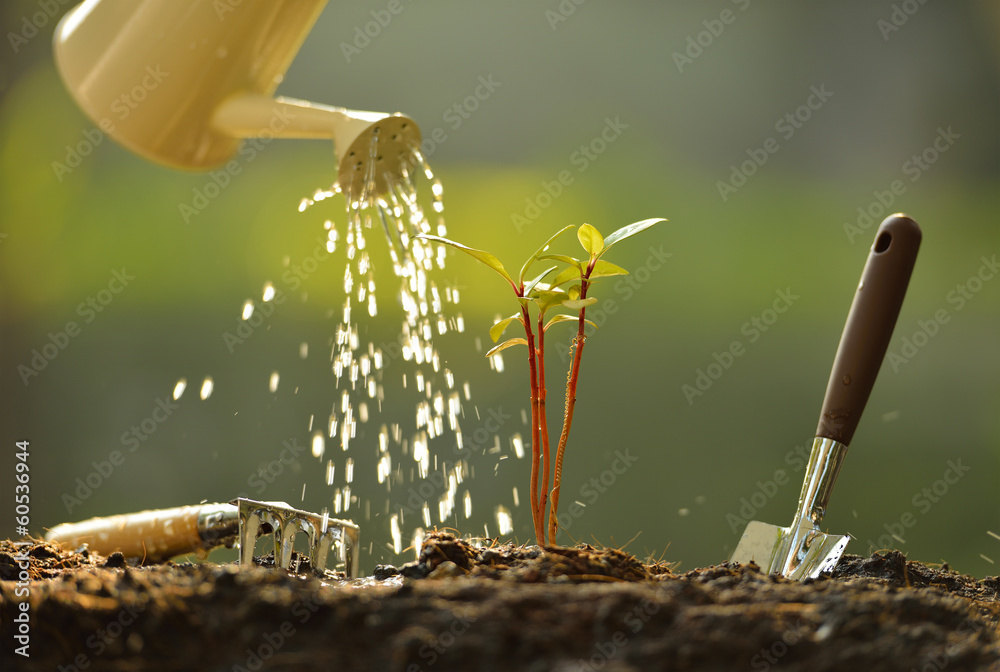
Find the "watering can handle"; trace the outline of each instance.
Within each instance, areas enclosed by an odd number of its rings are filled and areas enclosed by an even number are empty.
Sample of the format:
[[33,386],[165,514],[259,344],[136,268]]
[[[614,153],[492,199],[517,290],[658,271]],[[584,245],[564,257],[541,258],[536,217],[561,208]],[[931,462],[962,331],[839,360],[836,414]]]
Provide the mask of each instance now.
[[894,214],[885,219],[879,227],[851,306],[832,368],[815,436],[834,440],[846,446],[850,443],[869,397],[893,332],[914,266],[922,235],[917,223],[903,214]]

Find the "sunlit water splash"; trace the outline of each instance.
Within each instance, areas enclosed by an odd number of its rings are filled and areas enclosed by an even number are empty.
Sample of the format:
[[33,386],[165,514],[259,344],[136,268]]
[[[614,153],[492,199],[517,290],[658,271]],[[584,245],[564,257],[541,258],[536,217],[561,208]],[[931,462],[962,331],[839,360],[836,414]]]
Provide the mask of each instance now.
[[[453,525],[473,515],[473,500],[465,483],[472,473],[467,460],[449,461],[436,457],[435,443],[463,450],[461,423],[471,396],[468,382],[457,382],[454,373],[444,365],[433,339],[449,332],[464,332],[464,321],[458,307],[460,298],[458,288],[438,285],[433,276],[445,268],[445,248],[415,238],[419,233],[445,235],[443,187],[418,149],[412,149],[411,169],[385,185],[376,185],[370,174],[362,193],[348,200],[344,223],[325,222],[327,251],[344,255],[343,299],[329,354],[337,392],[328,419],[310,418],[311,452],[325,467],[326,483],[334,488],[331,500],[332,514],[372,519],[372,502],[360,502],[351,491],[355,461],[348,455],[335,458],[327,454],[331,445],[345,453],[355,450],[376,450],[376,480],[387,492],[386,504],[376,503],[374,513],[387,514],[391,550],[398,555],[408,547],[418,550],[426,528],[436,525]],[[398,352],[386,352],[381,345],[364,339],[358,323],[377,316],[379,307],[374,269],[368,245],[370,236],[385,237],[394,274],[399,280],[397,296],[402,315]],[[384,373],[391,355],[409,363],[402,375],[402,386],[417,396],[412,425],[397,418],[381,421],[378,432],[366,431],[363,445],[355,446],[359,425],[380,417],[385,396]],[[444,484],[431,488],[421,485],[421,506],[412,508],[412,500],[390,508],[391,489],[429,481]],[[300,213],[326,199],[342,195],[338,184],[327,190],[320,190],[299,204]],[[510,514],[501,507],[494,515],[501,534],[511,531]],[[425,181],[430,185],[430,213],[426,212],[418,198],[418,183]],[[262,298],[266,303],[274,297],[273,285],[267,284]],[[245,320],[253,313],[253,302],[247,302],[242,312]],[[278,387],[278,372],[273,373],[269,385],[272,392]],[[371,166],[377,153],[377,135],[373,140]],[[301,356],[308,354],[303,342]]]

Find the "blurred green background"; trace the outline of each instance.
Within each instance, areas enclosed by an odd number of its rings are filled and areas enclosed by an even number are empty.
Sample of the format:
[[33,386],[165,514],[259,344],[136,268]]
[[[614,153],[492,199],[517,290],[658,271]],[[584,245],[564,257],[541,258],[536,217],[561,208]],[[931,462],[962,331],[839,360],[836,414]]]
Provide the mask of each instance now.
[[[634,287],[609,281],[597,295],[614,299],[618,310],[588,342],[563,484],[562,511],[583,502],[560,541],[595,541],[695,567],[728,559],[748,517],[786,526],[792,519],[802,475],[793,450],[810,444],[836,345],[876,227],[888,212],[905,211],[922,225],[923,245],[890,348],[900,359],[886,360],[838,483],[824,528],[854,536],[848,552],[867,554],[872,543],[979,576],[998,573],[1000,535],[1000,285],[990,269],[1000,251],[1000,12],[995,2],[562,2],[406,2],[384,27],[372,23],[389,4],[378,1],[328,5],[288,72],[278,93],[350,108],[405,112],[419,122],[426,139],[438,131],[429,159],[444,185],[449,236],[491,251],[513,267],[558,227],[588,221],[604,232],[655,215],[671,221],[617,247],[610,260],[638,272]],[[281,284],[286,256],[294,265],[311,255],[327,217],[343,226],[342,201],[298,212],[299,200],[336,179],[331,146],[321,141],[275,141],[258,153],[200,214],[186,223],[179,210],[210,178],[152,165],[105,139],[67,175],[54,169],[95,128],[66,93],[52,62],[51,36],[63,7],[49,20],[39,1],[4,2],[0,116],[0,331],[3,379],[3,535],[13,536],[14,442],[30,440],[32,531],[92,516],[231,498],[242,492],[318,511],[332,502],[322,463],[303,452],[259,493],[250,485],[292,439],[307,447],[309,415],[324,418],[338,396],[326,356],[342,302],[343,258],[333,254],[297,289]],[[473,513],[443,523],[464,533],[497,535],[496,506],[514,513],[513,540],[533,542],[527,500],[528,460],[516,460],[509,445],[528,398],[522,358],[511,354],[498,374],[475,349],[496,315],[514,311],[502,282],[470,259],[452,257],[437,282],[459,288],[466,332],[437,340],[448,366],[471,387],[465,432],[483,427],[490,411],[514,416],[499,429],[500,452],[477,450],[469,459]],[[407,503],[411,481],[386,489],[376,483],[374,455],[379,422],[413,423],[413,399],[388,390],[381,420],[362,424],[348,454],[328,446],[342,488],[345,458],[356,461],[350,516],[363,527],[363,570],[412,558],[392,553],[388,516]],[[242,305],[271,279],[290,297],[233,353],[222,337],[238,327]],[[376,344],[393,342],[400,326],[386,263],[379,268],[380,314],[361,334]],[[122,435],[149,416],[182,377],[190,385],[175,410],[135,452],[128,452]],[[114,449],[126,457],[79,506],[63,503]],[[745,348],[700,397],[683,393],[736,340]],[[70,320],[81,328],[36,377],[22,372]],[[770,138],[778,146],[734,194],[718,188]],[[85,308],[122,269],[135,278],[99,312]],[[768,314],[780,291],[798,297],[765,331],[743,326]],[[564,367],[553,350],[548,394],[558,420]],[[572,179],[555,199],[537,198],[564,170]],[[882,215],[877,202],[897,179],[903,187]],[[614,475],[615,451],[629,451],[634,464]],[[875,224],[858,232],[859,208],[873,211]],[[207,375],[216,389],[204,402],[196,393]],[[493,79],[494,91],[474,99],[480,78]],[[432,447],[441,460],[454,459],[444,438]],[[672,254],[662,266],[647,263],[652,249]],[[26,16],[43,25],[24,41]],[[385,374],[397,381],[407,365],[400,361]],[[777,469],[785,469],[789,483],[771,487]],[[267,389],[273,370],[282,377],[276,394]],[[580,147],[603,150],[583,160]]]

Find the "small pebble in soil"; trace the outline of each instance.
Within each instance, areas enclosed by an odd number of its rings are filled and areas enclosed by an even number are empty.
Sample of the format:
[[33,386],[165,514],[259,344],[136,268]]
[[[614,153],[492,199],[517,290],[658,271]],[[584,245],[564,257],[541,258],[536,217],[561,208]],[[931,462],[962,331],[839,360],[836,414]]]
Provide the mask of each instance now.
[[122,552],[116,551],[109,556],[104,564],[104,567],[111,568],[120,568],[126,566],[126,561]]
[[382,564],[376,566],[373,573],[373,577],[379,582],[400,574],[400,571],[392,565],[380,565]]

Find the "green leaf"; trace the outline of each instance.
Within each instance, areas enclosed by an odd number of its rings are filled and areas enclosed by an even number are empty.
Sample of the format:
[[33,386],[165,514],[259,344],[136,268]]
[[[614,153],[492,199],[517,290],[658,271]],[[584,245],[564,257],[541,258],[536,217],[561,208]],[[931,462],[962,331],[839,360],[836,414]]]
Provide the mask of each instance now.
[[[549,320],[542,330],[547,331],[549,327],[555,324],[568,321],[575,322],[579,322],[579,315],[574,316],[563,314],[558,314]],[[590,320],[585,320],[585,322],[591,325],[596,329],[597,325]]]
[[496,323],[490,328],[489,333],[493,342],[496,343],[505,330],[512,322],[516,321],[523,324],[523,319],[520,313],[516,313],[516,314],[501,320]]
[[561,305],[563,301],[569,299],[569,295],[564,291],[541,290],[535,293],[535,297],[539,310],[542,315],[550,308]]
[[558,267],[556,266],[552,266],[542,273],[531,280],[527,283],[525,285],[524,293],[526,296],[531,294],[531,293],[541,280],[550,273]]
[[540,260],[550,259],[563,262],[573,267],[582,268],[583,266],[583,262],[567,255],[557,254],[547,255],[539,256]]
[[577,233],[579,241],[583,247],[592,257],[596,257],[600,255],[605,246],[605,241],[596,228],[591,225],[584,223],[580,227]]
[[492,348],[486,353],[486,357],[489,357],[500,352],[501,351],[515,345],[527,345],[527,340],[524,338],[512,338]]
[[585,299],[563,300],[562,305],[572,310],[579,310],[596,303],[599,300],[595,297],[589,297]]
[[606,261],[598,260],[595,264],[593,269],[588,279],[593,280],[598,278],[622,275],[629,275],[628,271],[616,265]]
[[549,284],[549,288],[555,288],[568,282],[581,280],[582,272],[579,267],[573,266],[569,266],[557,275]]
[[445,238],[429,234],[418,234],[414,239],[423,239],[449,245],[466,253],[473,257],[485,265],[491,268],[499,274],[517,291],[517,286],[500,261],[493,255],[487,252],[469,247]]
[[615,244],[621,241],[649,228],[658,223],[669,221],[662,218],[653,218],[644,220],[627,225],[615,231],[604,239],[605,247],[601,253],[602,255]]
[[547,250],[553,241],[560,235],[569,229],[574,227],[573,225],[569,225],[562,228],[549,238],[525,263],[521,269],[518,280],[519,283],[523,283],[527,270],[535,261],[539,259],[540,255]]

